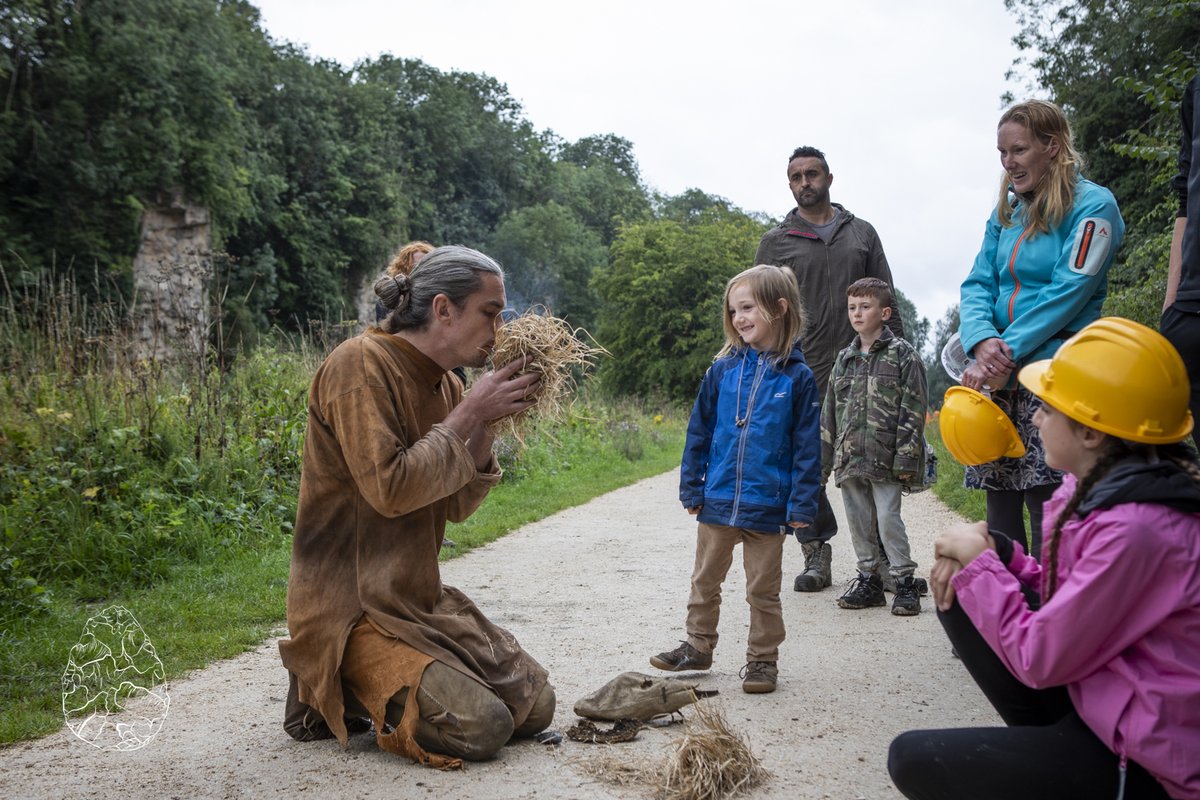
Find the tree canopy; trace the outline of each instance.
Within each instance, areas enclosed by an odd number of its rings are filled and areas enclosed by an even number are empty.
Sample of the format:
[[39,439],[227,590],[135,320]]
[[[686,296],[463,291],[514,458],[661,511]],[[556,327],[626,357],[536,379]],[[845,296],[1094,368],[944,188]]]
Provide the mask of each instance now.
[[11,282],[57,269],[104,277],[100,284],[129,290],[128,274],[138,245],[141,209],[177,196],[211,210],[225,311],[243,331],[302,328],[310,321],[353,317],[352,295],[367,276],[384,268],[391,252],[410,239],[500,248],[512,266],[516,293],[587,322],[595,309],[588,287],[592,270],[603,264],[620,223],[648,219],[651,204],[629,142],[610,133],[569,142],[534,128],[503,83],[487,75],[441,71],[419,61],[386,55],[346,68],[269,39],[252,4],[236,0],[15,0],[0,7],[0,80],[7,91],[0,112],[0,262]]
[[[601,365],[607,385],[619,393],[666,397],[680,401],[691,401],[705,372],[723,342],[724,288],[728,279],[751,265],[757,244],[765,229],[761,222],[724,201],[693,190],[688,195],[687,214],[667,213],[652,221],[623,227],[612,247],[610,265],[597,273],[593,283],[601,301],[596,335],[615,357]],[[699,205],[707,197],[708,207]]]

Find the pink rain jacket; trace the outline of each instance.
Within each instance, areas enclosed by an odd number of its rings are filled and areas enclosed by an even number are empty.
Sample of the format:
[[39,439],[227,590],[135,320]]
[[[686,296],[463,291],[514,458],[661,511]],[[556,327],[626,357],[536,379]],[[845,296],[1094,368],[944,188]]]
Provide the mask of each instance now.
[[[1200,800],[1200,516],[1155,503],[1131,502],[1091,511],[1064,524],[1058,551],[1057,585],[1053,596],[1036,612],[1028,610],[1017,581],[1040,590],[1046,571],[1016,544],[1007,567],[991,549],[970,563],[952,581],[960,604],[991,647],[1019,680],[1035,689],[1065,684],[1081,718],[1114,753],[1137,762],[1154,775],[1172,797]],[[1046,550],[1048,555],[1050,532],[1059,512],[1074,491],[1075,479],[1069,475],[1044,508]]]

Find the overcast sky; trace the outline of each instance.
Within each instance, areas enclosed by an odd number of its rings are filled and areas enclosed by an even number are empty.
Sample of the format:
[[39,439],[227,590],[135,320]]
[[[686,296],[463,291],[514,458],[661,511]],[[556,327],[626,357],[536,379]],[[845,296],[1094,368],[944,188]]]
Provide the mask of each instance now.
[[878,228],[897,286],[934,322],[958,299],[958,286],[975,256],[1000,183],[995,131],[1003,91],[1022,89],[1003,77],[1017,52],[1011,42],[1017,24],[999,0],[838,0],[775,2],[760,0],[607,0],[597,3],[542,0],[256,0],[266,29],[274,39],[306,46],[311,55],[350,64],[385,53],[419,59],[439,69],[485,73],[504,83],[533,125],[569,139],[612,132],[631,141],[646,184],[670,195],[693,186],[779,220],[794,205],[785,177],[787,155],[802,143],[824,149],[834,176],[831,198]]

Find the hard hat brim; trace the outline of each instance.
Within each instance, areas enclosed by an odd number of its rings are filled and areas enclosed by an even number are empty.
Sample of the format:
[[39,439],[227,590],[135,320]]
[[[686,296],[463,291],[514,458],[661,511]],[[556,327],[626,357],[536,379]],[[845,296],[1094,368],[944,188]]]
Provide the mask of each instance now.
[[1074,410],[1061,401],[1057,401],[1053,392],[1047,390],[1045,377],[1051,366],[1052,360],[1048,359],[1030,363],[1018,372],[1018,381],[1043,402],[1071,419],[1112,436],[1144,444],[1153,444],[1158,445],[1175,443],[1184,440],[1192,431],[1194,423],[1189,410],[1182,424],[1174,430],[1155,435],[1119,430],[1100,421],[1089,419],[1080,419]]

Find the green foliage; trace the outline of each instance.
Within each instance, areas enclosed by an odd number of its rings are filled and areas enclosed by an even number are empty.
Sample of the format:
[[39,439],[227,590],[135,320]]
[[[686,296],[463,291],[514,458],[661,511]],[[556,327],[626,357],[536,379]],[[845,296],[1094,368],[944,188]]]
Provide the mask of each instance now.
[[720,200],[703,208],[688,202],[696,198],[681,196],[681,202],[664,210],[662,219],[623,227],[610,251],[610,264],[596,275],[593,285],[602,300],[596,327],[596,339],[614,355],[599,368],[605,388],[617,394],[665,396],[676,402],[690,402],[707,367],[722,344],[723,294],[727,280],[750,265],[764,225]]
[[574,143],[561,145],[552,176],[552,199],[571,208],[587,227],[598,232],[604,245],[609,246],[615,238],[620,225],[647,221],[651,215],[649,196],[641,183],[639,170],[630,141],[611,135],[586,137]]
[[51,596],[37,580],[26,572],[20,559],[13,557],[7,557],[0,560],[0,625],[6,620],[27,617],[37,617],[50,606]]
[[592,273],[606,264],[607,252],[599,233],[585,226],[575,213],[554,201],[519,209],[504,220],[491,237],[488,252],[505,266],[509,304],[520,309],[540,304],[577,327],[591,328],[597,302],[589,284]]
[[285,598],[290,547],[286,539],[254,548],[226,550],[199,564],[179,563],[173,566],[170,577],[150,588],[113,593],[103,603],[81,604],[56,596],[48,609],[33,617],[0,626],[0,745],[51,733],[63,727],[61,680],[70,649],[78,642],[87,620],[103,605],[120,604],[131,610],[153,643],[169,681],[218,659],[229,658],[259,645],[266,636],[276,632],[285,614]]
[[628,140],[609,134],[567,142],[535,131],[503,84],[487,75],[440,71],[419,61],[385,55],[348,69],[268,39],[254,6],[242,0],[15,0],[0,8],[0,184],[0,242],[25,269],[9,283],[36,282],[51,270],[73,273],[85,290],[130,298],[129,268],[137,250],[142,209],[179,202],[198,203],[212,211],[217,272],[214,290],[222,300],[225,343],[248,343],[275,326],[292,332],[357,316],[353,298],[367,277],[382,270],[391,252],[408,239],[500,247],[513,270],[513,295],[546,303],[583,326],[594,316],[595,298],[587,287],[621,224],[648,220],[651,205]]
[[388,100],[386,123],[395,147],[403,156],[400,169],[401,187],[409,198],[410,235],[437,243],[458,243],[480,247],[507,210],[530,204],[550,165],[529,122],[523,118],[520,106],[503,84],[488,76],[457,72],[444,73],[417,61],[384,56],[356,65],[354,81],[379,89]]
[[1104,303],[1103,314],[1125,317],[1157,329],[1162,312],[1163,301],[1166,294],[1168,262],[1173,226],[1165,227],[1158,223],[1163,218],[1173,219],[1177,204],[1173,195],[1164,193],[1164,200],[1154,218],[1143,220],[1142,235],[1124,247],[1127,270],[1139,277],[1111,289]]
[[7,149],[0,161],[0,239],[36,270],[48,269],[56,257],[76,259],[82,269],[125,272],[135,246],[141,207],[181,191],[232,219],[240,218],[250,206],[240,162],[248,134],[246,117],[234,102],[238,82],[235,27],[255,24],[257,15],[222,13],[208,0],[125,0],[21,2],[0,10],[0,76],[6,89],[0,132]]
[[894,288],[894,292],[896,303],[905,327],[905,338],[917,349],[918,353],[924,353],[928,344],[930,329],[930,322],[927,318],[919,316],[916,307],[908,297],[898,288]]
[[941,406],[945,392],[950,386],[957,385],[957,381],[946,372],[941,362],[941,352],[953,334],[958,331],[960,323],[959,307],[956,302],[945,313],[942,319],[936,323],[933,340],[932,351],[925,356],[928,396],[931,409],[937,409]]

